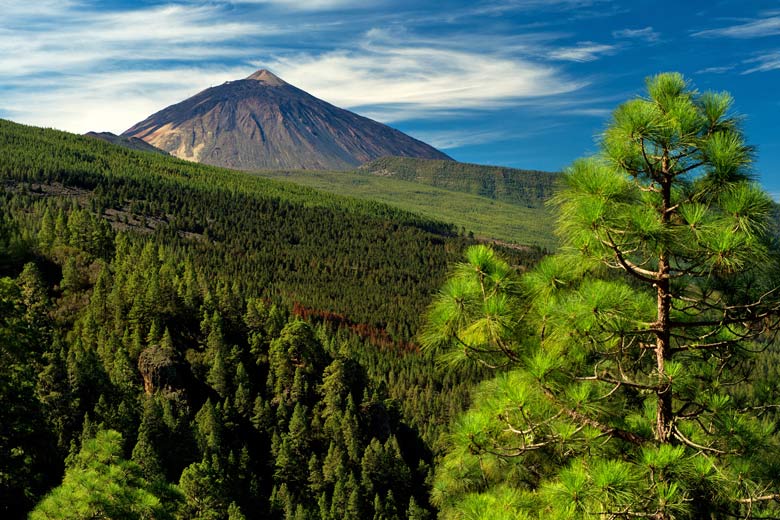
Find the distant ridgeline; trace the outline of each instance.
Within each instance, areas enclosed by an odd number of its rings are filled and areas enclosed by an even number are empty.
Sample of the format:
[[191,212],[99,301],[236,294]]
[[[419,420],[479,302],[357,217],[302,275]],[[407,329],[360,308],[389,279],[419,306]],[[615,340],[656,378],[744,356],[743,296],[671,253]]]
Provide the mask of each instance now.
[[109,132],[89,132],[85,134],[85,136],[103,140],[110,143],[135,150],[158,153],[164,155],[169,155],[167,152],[147,143],[140,138],[120,136]]
[[[416,355],[399,355],[397,347],[410,348],[421,317],[449,262],[456,261],[469,240],[453,232],[453,227],[381,204],[347,198],[151,153],[134,151],[91,138],[0,121],[0,400],[1,448],[0,518],[23,518],[35,507],[32,518],[67,518],[74,510],[97,517],[308,518],[431,518],[426,488],[436,448],[450,418],[467,404],[467,386],[482,376],[478,370],[432,371],[429,361]],[[516,263],[530,263],[539,256],[538,250],[512,250]]]
[[366,163],[358,168],[356,172],[377,176],[391,177],[481,196],[504,202],[533,208],[543,206],[544,202],[553,195],[561,174],[556,173],[463,163],[452,161],[399,157],[385,157]]

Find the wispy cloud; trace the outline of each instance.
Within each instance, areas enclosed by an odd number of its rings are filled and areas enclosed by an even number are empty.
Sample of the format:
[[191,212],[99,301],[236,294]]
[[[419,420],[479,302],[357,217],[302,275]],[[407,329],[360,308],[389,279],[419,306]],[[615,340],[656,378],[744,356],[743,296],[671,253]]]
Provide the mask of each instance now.
[[364,9],[371,8],[382,2],[379,0],[230,0],[236,4],[262,4],[279,7],[295,11],[322,11],[348,9]]
[[32,88],[11,89],[3,92],[0,110],[10,118],[24,123],[67,130],[80,133],[92,130],[108,130],[118,134],[148,115],[194,94],[203,88],[245,75],[246,68],[205,68],[175,67],[167,70],[126,71],[109,74],[99,73],[67,76],[43,80]]
[[694,32],[692,36],[709,38],[724,37],[746,39],[780,35],[780,16],[775,15],[753,20],[730,26]]
[[616,30],[611,33],[614,38],[625,39],[630,39],[643,40],[650,43],[657,42],[660,38],[661,34],[654,30],[652,26],[648,26],[640,29],[628,29]]
[[598,118],[605,118],[612,114],[613,109],[607,108],[571,108],[573,109],[564,110],[563,113],[570,115],[576,115],[593,117]]
[[269,24],[257,24],[224,20],[219,8],[206,6],[199,7],[174,5],[136,10],[112,12],[95,12],[76,10],[50,13],[51,19],[37,17],[38,21],[56,23],[56,27],[44,30],[21,23],[0,27],[0,76],[6,81],[10,78],[41,72],[50,74],[91,72],[103,65],[122,62],[205,59],[229,55],[241,55],[241,49],[227,44],[260,30],[267,34],[279,33],[280,29]]
[[443,130],[439,131],[416,131],[415,137],[440,149],[451,149],[517,138],[517,135],[511,135],[505,131],[497,130],[489,130],[485,131],[473,130]]
[[0,6],[7,9],[10,17],[0,21],[0,64],[0,108],[7,116],[22,122],[80,132],[91,130],[122,131],[150,113],[208,86],[247,75],[247,69],[216,64],[222,59],[250,58],[250,50],[241,45],[242,38],[261,30],[266,34],[277,34],[282,30],[269,23],[251,23],[226,17],[225,9],[214,5],[202,6],[172,5],[117,11],[95,11],[74,2],[43,2],[34,9],[25,8],[25,4],[0,0]]
[[553,50],[549,53],[549,57],[556,60],[582,62],[595,61],[603,55],[613,54],[617,51],[617,47],[613,45],[600,44],[592,42],[579,42],[577,46],[571,47],[563,47]]
[[750,67],[741,74],[749,74],[759,72],[766,72],[780,69],[780,51],[771,51],[773,52],[768,52],[744,61]]
[[537,137],[543,134],[548,134],[565,125],[562,121],[557,121],[545,118],[543,125],[518,129],[511,129],[503,128],[498,130],[490,129],[471,128],[466,130],[452,130],[448,129],[438,130],[422,130],[414,132],[415,137],[440,149],[449,150],[473,146],[477,147],[489,143],[507,142],[514,143],[520,140]]
[[729,72],[735,69],[735,65],[726,65],[724,66],[717,66],[709,67],[696,71],[697,74],[724,74]]
[[[122,131],[149,114],[209,86],[247,76],[254,68],[269,67],[289,82],[325,100],[386,122],[437,116],[442,117],[533,102],[541,106],[588,86],[589,78],[575,78],[565,72],[566,62],[588,62],[619,51],[619,46],[588,41],[559,45],[572,35],[533,27],[521,34],[453,31],[433,34],[398,23],[377,24],[381,29],[350,33],[339,17],[317,11],[360,10],[367,5],[390,5],[389,0],[226,0],[206,3],[188,2],[120,9],[99,9],[85,0],[0,1],[0,91],[0,112],[23,122],[82,132],[89,130]],[[607,0],[519,0],[481,3],[478,7],[513,10],[592,7]],[[309,23],[323,34],[333,35],[337,44],[297,46]],[[364,10],[359,16],[361,25],[371,18]],[[383,19],[396,13],[383,9]],[[296,39],[280,37],[295,33]],[[339,23],[338,32],[330,25]],[[464,141],[451,137],[451,143]]]
[[495,54],[399,44],[371,43],[353,51],[340,51],[314,55],[299,55],[277,59],[268,65],[288,81],[336,105],[355,108],[379,105],[386,106],[385,116],[398,121],[431,110],[494,108],[515,99],[551,96],[576,90],[584,86],[587,82],[570,79],[555,67]]
[[600,4],[608,4],[612,0],[497,0],[499,1],[487,2],[475,8],[475,12],[500,14],[504,12],[521,10],[526,11],[531,9],[536,10],[558,11],[562,10],[571,11],[593,7]]

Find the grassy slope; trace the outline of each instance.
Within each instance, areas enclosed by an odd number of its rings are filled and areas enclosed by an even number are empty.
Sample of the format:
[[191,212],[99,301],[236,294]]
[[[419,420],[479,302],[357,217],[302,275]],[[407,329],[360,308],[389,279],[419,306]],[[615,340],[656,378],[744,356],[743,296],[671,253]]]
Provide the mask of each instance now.
[[552,249],[556,247],[556,241],[552,234],[553,218],[550,211],[539,201],[532,207],[508,203],[476,195],[444,189],[415,182],[351,172],[306,171],[265,171],[253,172],[258,176],[291,182],[319,190],[385,203],[407,211],[416,213],[432,219],[449,222],[473,232],[476,236],[521,244],[532,244]]
[[364,164],[355,171],[362,174],[383,177],[389,177],[471,194],[526,207],[542,207],[557,188],[560,174],[556,173],[457,162],[403,157],[384,157]]

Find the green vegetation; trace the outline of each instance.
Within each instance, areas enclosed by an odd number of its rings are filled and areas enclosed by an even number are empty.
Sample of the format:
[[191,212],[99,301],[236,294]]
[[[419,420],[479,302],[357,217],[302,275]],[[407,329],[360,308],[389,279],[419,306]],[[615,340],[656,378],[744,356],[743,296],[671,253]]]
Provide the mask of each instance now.
[[[780,352],[774,340],[779,315],[776,208],[748,176],[751,151],[729,111],[730,96],[693,92],[678,74],[664,74],[648,80],[649,95],[618,107],[599,155],[573,164],[558,195],[560,252],[544,259],[540,249],[481,246],[443,222],[387,205],[117,147],[97,140],[0,121],[0,466],[0,515],[4,518],[348,519],[628,518],[683,519],[770,518],[778,516]],[[339,175],[420,190],[420,184],[359,174],[324,173],[322,178]],[[439,356],[440,367],[417,352],[416,337]],[[444,272],[466,250],[466,261]]]
[[155,489],[142,475],[141,467],[131,461],[124,460],[122,454],[122,436],[114,430],[99,431],[95,438],[86,440],[64,477],[62,485],[58,487],[36,506],[29,518],[35,520],[110,518],[135,519],[149,518],[164,519],[173,517],[166,509],[175,505],[176,493],[172,488]]
[[[116,229],[131,229],[153,235],[152,239],[170,246],[177,261],[187,259],[195,264],[224,272],[227,280],[249,294],[257,294],[337,318],[379,336],[386,335],[389,340],[407,340],[414,335],[428,296],[442,279],[447,262],[455,259],[466,240],[455,235],[451,225],[431,220],[378,203],[325,194],[291,184],[255,178],[237,172],[199,165],[154,154],[132,152],[94,139],[0,122],[0,176],[4,181],[7,197],[14,193],[24,197],[8,203],[11,210],[39,220],[49,206],[49,220],[66,217],[70,209],[82,208],[102,217]],[[111,244],[93,244],[95,254]],[[87,237],[81,237],[77,245],[82,246]],[[69,204],[55,204],[64,199]]]
[[552,196],[558,187],[560,175],[556,173],[463,163],[452,161],[398,157],[384,157],[363,165],[356,170],[358,173],[382,177],[387,177],[419,183],[483,197],[529,208],[541,208]]
[[[451,222],[459,229],[485,239],[493,239],[516,244],[534,245],[551,250],[557,248],[557,241],[552,233],[554,219],[549,209],[543,205],[543,199],[534,199],[531,205],[515,204],[469,193],[465,193],[389,177],[368,175],[352,172],[337,172],[304,170],[294,171],[257,171],[254,175],[291,182],[319,190],[382,203],[438,221]],[[431,160],[423,163],[433,163],[440,162]],[[550,192],[544,190],[545,196]]]
[[532,518],[631,518],[680,519],[775,518],[780,511],[777,362],[780,357],[773,341],[780,314],[776,253],[769,249],[770,198],[749,180],[751,151],[729,111],[732,101],[727,93],[694,92],[679,74],[662,74],[647,80],[648,96],[621,104],[603,138],[601,155],[576,162],[565,175],[565,188],[557,198],[563,250],[523,277],[485,245],[470,248],[432,308],[423,338],[447,362],[462,363],[474,358],[492,367],[510,367],[479,387],[472,409],[453,428],[450,451],[439,466],[432,496],[445,518],[501,519]]
[[[92,139],[0,121],[0,438],[0,517],[21,519],[34,509],[34,518],[103,516],[115,518],[428,518],[433,513],[426,490],[448,421],[468,402],[467,387],[485,376],[478,368],[436,373],[411,344],[422,312],[448,264],[471,241],[452,232],[451,226],[386,206],[117,147]],[[519,261],[536,262],[539,250],[507,250]]]

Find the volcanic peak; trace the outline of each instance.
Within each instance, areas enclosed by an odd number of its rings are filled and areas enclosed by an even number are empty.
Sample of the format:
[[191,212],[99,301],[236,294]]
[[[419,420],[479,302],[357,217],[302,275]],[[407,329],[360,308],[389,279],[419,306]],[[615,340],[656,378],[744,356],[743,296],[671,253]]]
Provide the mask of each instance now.
[[246,78],[248,80],[253,80],[261,82],[269,86],[283,86],[288,84],[273,73],[266,69],[260,69],[255,72]]
[[125,131],[123,137],[137,137],[177,157],[225,167],[247,170],[268,169],[316,169],[337,170],[353,168],[365,162],[385,156],[402,156],[449,160],[446,154],[395,129],[327,103],[284,81],[266,69],[260,69],[246,78],[206,89],[188,99],[159,111]]

